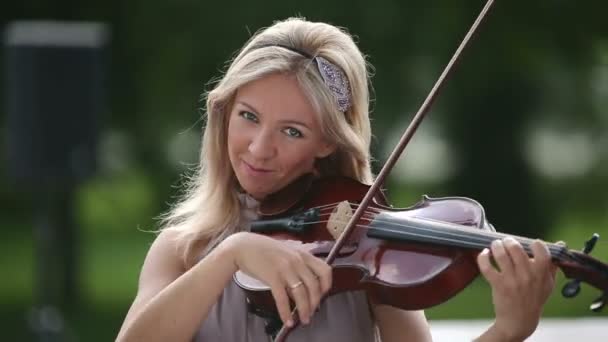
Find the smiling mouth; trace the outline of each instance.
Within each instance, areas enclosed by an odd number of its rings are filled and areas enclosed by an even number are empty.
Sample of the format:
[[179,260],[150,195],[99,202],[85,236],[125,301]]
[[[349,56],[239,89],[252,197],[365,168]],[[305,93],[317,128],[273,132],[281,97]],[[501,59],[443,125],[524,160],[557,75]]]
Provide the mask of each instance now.
[[265,169],[261,168],[257,168],[248,163],[244,161],[243,162],[247,167],[253,171],[258,172],[271,172],[272,170]]

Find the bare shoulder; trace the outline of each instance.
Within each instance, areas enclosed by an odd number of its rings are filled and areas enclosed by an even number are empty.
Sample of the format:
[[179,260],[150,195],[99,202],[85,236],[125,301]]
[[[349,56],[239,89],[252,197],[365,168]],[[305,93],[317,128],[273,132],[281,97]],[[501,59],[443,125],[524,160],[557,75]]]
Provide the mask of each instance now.
[[400,341],[414,341],[419,342],[432,340],[428,323],[425,316],[424,311],[408,311],[385,305],[372,305],[373,311],[383,342]]

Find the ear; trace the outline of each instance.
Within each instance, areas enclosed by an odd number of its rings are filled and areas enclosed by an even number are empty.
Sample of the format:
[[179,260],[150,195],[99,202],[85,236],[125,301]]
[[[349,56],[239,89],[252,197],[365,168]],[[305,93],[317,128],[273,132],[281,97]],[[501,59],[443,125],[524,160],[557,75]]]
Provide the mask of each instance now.
[[334,152],[337,148],[338,147],[334,144],[328,142],[324,142],[320,145],[322,146],[317,150],[316,157],[320,159],[324,158],[328,156]]

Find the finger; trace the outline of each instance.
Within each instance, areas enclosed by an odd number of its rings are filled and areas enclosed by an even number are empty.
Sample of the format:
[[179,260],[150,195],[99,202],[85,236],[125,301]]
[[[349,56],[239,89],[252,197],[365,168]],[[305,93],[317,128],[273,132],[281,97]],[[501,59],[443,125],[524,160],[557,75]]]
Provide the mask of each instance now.
[[311,310],[310,305],[310,301],[307,288],[303,280],[300,280],[299,276],[294,272],[288,276],[284,286],[287,288],[292,299],[294,300],[300,320],[305,324],[309,323],[309,319]]
[[[311,313],[317,308],[320,301],[322,295],[320,282],[317,276],[307,264],[306,264],[301,267],[298,273],[305,285],[308,293],[308,296]],[[302,253],[307,253],[306,251]]]
[[558,270],[558,266],[555,264],[551,264],[549,270],[549,274],[553,282],[555,282],[556,278],[557,270]]
[[542,277],[540,283],[543,289],[547,291],[546,295],[547,297],[555,286],[555,280],[556,276],[557,266],[552,263],[552,258],[551,253],[547,245],[543,242],[537,239],[532,245],[534,260],[533,266],[535,267],[535,271]]
[[536,240],[532,243],[531,248],[533,253],[534,259],[534,265],[537,271],[549,270],[551,263],[551,255],[547,245],[539,240]]
[[[550,273],[553,280],[555,281],[558,268],[557,264],[551,263]],[[557,241],[554,245],[558,248],[560,248],[556,250],[556,254],[557,253],[562,249],[566,249],[567,252],[567,246],[565,242],[560,240],[561,241]]]
[[492,286],[499,281],[500,275],[495,269],[492,264],[490,258],[490,252],[488,248],[486,248],[477,256],[477,262],[481,273],[488,281]]
[[513,262],[507,252],[502,241],[500,240],[494,240],[491,244],[491,249],[492,255],[500,271],[500,273],[505,274],[505,273],[510,275],[513,273],[514,267]]
[[312,269],[312,271],[316,276],[320,284],[321,290],[323,295],[328,292],[331,288],[332,284],[332,268],[323,260],[318,258],[311,254],[309,254],[306,258],[307,265]]
[[524,250],[521,244],[516,240],[510,237],[508,237],[503,240],[503,244],[508,255],[513,263],[514,267],[517,277],[527,284],[532,277],[532,267],[530,259],[528,255]]
[[282,282],[278,282],[271,287],[271,292],[275,300],[277,310],[282,321],[284,325],[286,325],[290,327],[293,326],[293,319],[291,314],[291,310],[290,306],[289,297],[285,288]]
[[543,277],[547,276],[552,280],[550,285],[553,286],[556,274],[557,267],[551,261],[551,254],[549,249],[546,244],[539,240],[535,240],[531,246],[533,253],[534,258],[533,263],[534,271],[538,274],[542,275]]

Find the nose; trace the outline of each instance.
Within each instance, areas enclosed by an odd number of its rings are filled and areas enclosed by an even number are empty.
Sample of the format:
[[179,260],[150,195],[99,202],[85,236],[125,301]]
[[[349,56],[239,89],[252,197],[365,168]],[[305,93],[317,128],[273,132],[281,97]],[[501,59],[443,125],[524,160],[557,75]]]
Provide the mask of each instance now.
[[261,160],[270,159],[276,155],[276,147],[273,138],[272,134],[266,130],[259,130],[251,139],[248,150],[254,158]]

